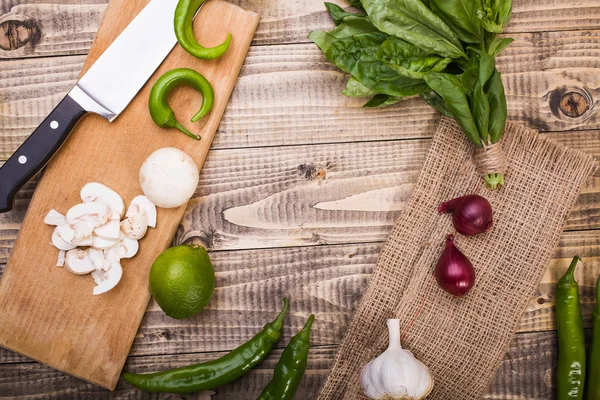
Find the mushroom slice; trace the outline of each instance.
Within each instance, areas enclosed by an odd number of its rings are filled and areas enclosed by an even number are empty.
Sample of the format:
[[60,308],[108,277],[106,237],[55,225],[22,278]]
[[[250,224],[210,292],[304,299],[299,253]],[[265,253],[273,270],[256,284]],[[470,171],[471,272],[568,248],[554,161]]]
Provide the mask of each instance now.
[[73,245],[78,246],[88,246],[92,244],[92,239],[91,232],[89,227],[83,223],[80,223],[74,228],[69,225],[65,225],[59,226],[58,235],[65,241]]
[[93,278],[96,285],[100,285],[106,278],[106,274],[104,270],[100,269],[102,270],[95,270],[92,272],[91,273],[92,278]]
[[96,270],[106,269],[107,267],[107,262],[105,258],[104,253],[102,250],[91,247],[91,248],[88,249],[88,255],[92,262]]
[[101,203],[107,206],[117,219],[121,219],[125,210],[125,205],[123,200],[119,194],[102,183],[96,182],[90,182],[83,186],[80,192],[80,197],[84,203],[96,202]]
[[107,249],[112,247],[119,243],[119,239],[105,239],[97,236],[93,236],[91,246],[97,249]]
[[121,259],[127,258],[131,258],[136,255],[139,249],[139,244],[137,240],[126,237],[124,237],[122,241],[117,244],[109,249],[105,250],[105,257],[107,260],[120,262]]
[[62,227],[57,226],[54,231],[52,235],[52,244],[58,249],[63,251],[67,251],[75,248],[77,246],[76,245],[69,243],[62,238],[59,234],[60,228]]
[[61,267],[63,267],[65,263],[65,256],[66,252],[64,250],[60,250],[58,254],[57,262],[56,266]]
[[140,208],[140,211],[132,216],[127,218],[121,222],[120,226],[121,230],[125,235],[127,237],[138,240],[142,238],[145,234],[147,230],[148,226],[148,217],[146,211]]
[[66,261],[65,265],[68,270],[73,273],[78,275],[82,275],[90,273],[96,269],[91,259],[87,250],[79,249],[71,249],[66,254]]
[[59,212],[53,209],[51,209],[48,213],[44,219],[45,224],[57,226],[62,225],[67,223],[65,216]]
[[140,210],[145,210],[147,214],[148,222],[148,226],[154,228],[156,227],[157,212],[156,207],[147,197],[143,195],[139,195],[134,198],[131,202],[126,214],[126,217],[131,217],[140,212]]
[[102,203],[90,202],[92,203],[81,203],[74,206],[67,212],[66,216],[68,224],[74,225],[83,221],[91,224],[95,227],[105,224],[111,216],[108,207]]
[[118,219],[111,219],[105,224],[95,228],[93,232],[97,236],[102,239],[117,240],[119,239],[121,234],[120,229],[120,223]]
[[98,295],[106,292],[114,288],[118,284],[121,279],[123,271],[120,263],[111,260],[110,264],[110,268],[102,274],[103,279],[99,284],[95,277],[94,279],[98,285],[93,289],[93,295]]

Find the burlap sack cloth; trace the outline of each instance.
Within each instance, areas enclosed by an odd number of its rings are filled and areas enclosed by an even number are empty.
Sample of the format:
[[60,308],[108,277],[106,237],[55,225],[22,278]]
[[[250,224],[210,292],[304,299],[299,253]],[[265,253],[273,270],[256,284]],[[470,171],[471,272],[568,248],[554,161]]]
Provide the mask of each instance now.
[[[401,328],[405,333],[402,344],[429,367],[435,382],[434,390],[428,398],[455,400],[481,398],[504,355],[520,317],[539,282],[557,243],[570,208],[574,204],[583,183],[595,170],[593,157],[565,147],[517,124],[508,124],[503,143],[507,164],[504,188],[493,192],[484,188],[472,161],[473,147],[453,120],[442,119],[412,196],[395,225],[379,260],[363,298],[338,352],[331,372],[319,396],[319,400],[364,399],[359,384],[359,376],[363,366],[386,348],[388,341],[385,320],[393,317],[401,319]],[[446,235],[453,232],[450,215],[438,214],[437,207],[441,202],[470,193],[482,194],[493,206],[494,226],[491,232],[471,238],[457,235],[455,244],[470,259],[476,270],[476,285],[465,298],[454,298],[439,288],[431,274],[444,246]]]

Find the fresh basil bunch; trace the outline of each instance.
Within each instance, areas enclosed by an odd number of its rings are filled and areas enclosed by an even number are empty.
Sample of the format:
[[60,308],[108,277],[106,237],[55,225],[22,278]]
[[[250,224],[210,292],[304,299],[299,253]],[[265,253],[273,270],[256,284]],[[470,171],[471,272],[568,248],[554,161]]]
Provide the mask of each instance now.
[[353,97],[370,97],[364,107],[378,107],[390,105],[410,96],[419,95],[432,107],[457,121],[468,137],[479,149],[481,164],[477,167],[489,188],[494,189],[504,184],[504,162],[499,143],[504,131],[507,115],[506,99],[500,74],[495,67],[495,57],[514,40],[496,37],[508,25],[513,0],[351,0],[350,3],[364,13],[349,13],[334,3],[324,3],[337,26],[330,32],[312,31],[308,37],[316,43],[330,61],[351,76],[342,94]]

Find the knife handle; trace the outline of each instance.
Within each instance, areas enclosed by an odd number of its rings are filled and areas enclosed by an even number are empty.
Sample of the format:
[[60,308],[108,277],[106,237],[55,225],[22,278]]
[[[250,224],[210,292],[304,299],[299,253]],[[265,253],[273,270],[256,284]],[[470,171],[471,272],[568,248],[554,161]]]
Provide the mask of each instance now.
[[12,210],[14,198],[19,189],[42,169],[63,143],[76,124],[87,112],[73,99],[68,94],[29,137],[6,162],[0,169],[0,213]]

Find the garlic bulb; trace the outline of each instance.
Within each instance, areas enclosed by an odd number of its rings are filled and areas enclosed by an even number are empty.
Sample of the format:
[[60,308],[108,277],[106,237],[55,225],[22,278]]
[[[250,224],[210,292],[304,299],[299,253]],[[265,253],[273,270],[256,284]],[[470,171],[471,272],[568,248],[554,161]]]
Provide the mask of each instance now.
[[411,352],[401,347],[400,340],[400,324],[398,319],[387,319],[389,334],[389,346],[385,351],[366,365],[362,371],[360,378],[360,384],[366,396],[372,399],[382,399],[386,398],[412,400],[424,399],[431,391],[433,387],[433,379],[427,367],[413,356]]

